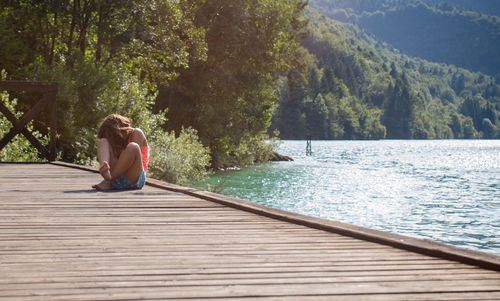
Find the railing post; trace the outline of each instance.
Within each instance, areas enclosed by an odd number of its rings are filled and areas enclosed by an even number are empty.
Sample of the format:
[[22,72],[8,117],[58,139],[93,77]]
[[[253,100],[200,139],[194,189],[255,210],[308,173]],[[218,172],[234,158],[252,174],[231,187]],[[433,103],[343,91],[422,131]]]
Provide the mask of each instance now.
[[55,161],[57,153],[56,149],[57,127],[57,86],[55,91],[51,93],[52,103],[52,105],[50,109],[50,135],[49,150],[50,154],[49,161]]
[[[0,110],[13,125],[13,127],[0,141],[0,150],[4,147],[19,133],[23,134],[38,151],[40,155],[50,161],[54,161],[56,157],[57,118],[57,99],[58,85],[55,83],[33,82],[14,81],[0,81],[0,91],[15,91],[38,92],[43,93],[43,97],[19,120],[0,102]],[[49,147],[48,149],[39,142],[25,127],[35,116],[38,113],[47,105],[49,108],[49,125],[50,129],[49,138]]]

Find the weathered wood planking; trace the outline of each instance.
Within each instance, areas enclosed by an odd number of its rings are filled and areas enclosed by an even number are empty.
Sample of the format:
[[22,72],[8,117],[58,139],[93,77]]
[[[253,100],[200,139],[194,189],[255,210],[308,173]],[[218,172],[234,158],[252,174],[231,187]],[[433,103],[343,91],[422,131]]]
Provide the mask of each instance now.
[[[0,164],[0,300],[135,300],[140,299],[243,300],[500,300],[500,273],[494,269],[498,256],[464,251],[476,259],[484,256],[484,262],[491,262],[492,270],[422,254],[276,219],[226,206],[225,202],[234,207],[248,206],[243,202],[231,203],[231,199],[151,180],[152,185],[168,187],[176,192],[148,186],[142,190],[123,192],[97,192],[89,188],[100,179],[96,173],[50,164]],[[263,210],[265,215],[280,215],[284,213],[250,205],[249,211]],[[210,198],[220,198],[220,202],[203,200],[205,194]],[[299,218],[292,213],[289,218]]]

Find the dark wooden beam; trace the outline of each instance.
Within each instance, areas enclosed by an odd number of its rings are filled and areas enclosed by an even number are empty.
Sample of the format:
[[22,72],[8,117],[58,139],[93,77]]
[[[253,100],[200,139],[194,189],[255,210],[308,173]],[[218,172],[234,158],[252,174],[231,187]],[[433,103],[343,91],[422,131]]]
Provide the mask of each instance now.
[[18,81],[0,81],[0,90],[11,91],[16,91],[39,92],[52,92],[57,91],[58,87],[57,83],[40,82]]
[[[58,87],[57,83],[18,81],[0,81],[0,91],[15,91],[38,92],[43,93],[43,97],[19,120],[0,102],[0,110],[14,126],[0,141],[0,150],[4,147],[19,133],[23,134],[38,151],[39,151],[40,155],[50,161],[56,160],[56,143],[57,121],[57,108],[56,103]],[[33,120],[36,114],[40,112],[45,106],[50,106],[50,119],[49,123],[50,131],[50,136],[49,149],[42,145],[25,127],[29,122]]]
[[[41,144],[36,137],[33,136],[27,129],[23,127],[20,133],[24,135],[30,142],[39,152],[42,156],[49,160],[50,160],[51,156],[50,152],[46,148],[46,147]],[[14,125],[19,123],[19,120],[5,107],[3,103],[0,102],[0,112],[4,114],[7,119],[8,120]],[[7,140],[7,136],[5,136],[0,142],[0,149],[4,147],[8,142],[3,140]]]

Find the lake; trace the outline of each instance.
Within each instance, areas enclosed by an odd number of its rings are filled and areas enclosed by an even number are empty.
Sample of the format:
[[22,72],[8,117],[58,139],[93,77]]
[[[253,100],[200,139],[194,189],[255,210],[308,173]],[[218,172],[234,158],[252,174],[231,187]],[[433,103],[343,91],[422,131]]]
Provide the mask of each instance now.
[[380,230],[438,241],[461,247],[479,250],[500,255],[500,140],[381,140],[377,141],[312,141],[312,156],[305,156],[306,141],[282,141],[277,152],[293,157],[294,162],[275,162],[256,165],[238,170],[219,172],[202,182],[191,185],[206,190],[208,184],[219,193],[272,207],[312,216],[343,222]]

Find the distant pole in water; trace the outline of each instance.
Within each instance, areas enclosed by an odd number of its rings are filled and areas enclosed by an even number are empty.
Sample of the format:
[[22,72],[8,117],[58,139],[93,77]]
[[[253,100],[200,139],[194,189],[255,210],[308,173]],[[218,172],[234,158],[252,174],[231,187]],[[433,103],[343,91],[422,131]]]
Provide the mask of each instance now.
[[312,153],[311,136],[309,135],[305,138],[307,139],[306,152],[306,156],[311,156],[312,154]]

